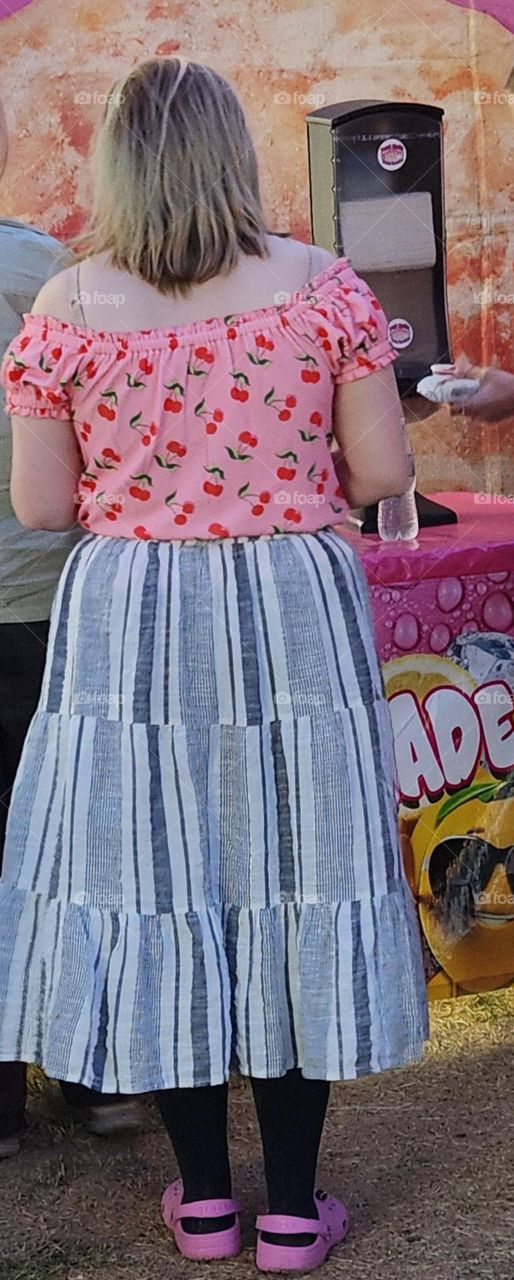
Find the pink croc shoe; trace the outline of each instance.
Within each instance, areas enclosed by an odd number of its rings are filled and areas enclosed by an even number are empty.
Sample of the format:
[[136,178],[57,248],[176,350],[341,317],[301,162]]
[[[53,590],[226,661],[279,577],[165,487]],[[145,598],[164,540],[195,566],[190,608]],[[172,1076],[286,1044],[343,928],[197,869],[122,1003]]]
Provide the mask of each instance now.
[[[339,1200],[319,1191],[314,1194],[320,1220],[281,1215],[262,1215],[257,1218],[258,1236],[256,1262],[259,1270],[271,1272],[311,1272],[324,1263],[331,1249],[345,1238],[349,1225],[348,1211]],[[283,1246],[263,1241],[261,1232],[286,1235],[299,1234],[317,1234],[314,1244],[301,1247]]]
[[[182,1180],[177,1180],[166,1189],[161,1200],[161,1212],[165,1224],[173,1234],[177,1247],[182,1255],[192,1260],[217,1260],[238,1256],[241,1251],[240,1206],[234,1199],[226,1199],[198,1201],[182,1205],[183,1189]],[[237,1216],[235,1224],[228,1230],[197,1235],[184,1231],[181,1225],[181,1218],[213,1218],[233,1215]]]

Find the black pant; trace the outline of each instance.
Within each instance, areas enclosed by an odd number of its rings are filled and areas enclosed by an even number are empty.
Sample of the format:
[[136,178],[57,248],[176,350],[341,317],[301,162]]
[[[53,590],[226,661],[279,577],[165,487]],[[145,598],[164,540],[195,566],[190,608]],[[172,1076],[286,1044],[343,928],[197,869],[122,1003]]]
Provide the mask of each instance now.
[[[44,670],[49,622],[0,624],[0,870],[10,797],[27,731],[38,702]],[[22,1127],[26,1097],[26,1064],[0,1062],[0,1139],[10,1137]],[[115,1101],[111,1095],[100,1095],[75,1084],[62,1084],[62,1089],[68,1103],[76,1107]]]

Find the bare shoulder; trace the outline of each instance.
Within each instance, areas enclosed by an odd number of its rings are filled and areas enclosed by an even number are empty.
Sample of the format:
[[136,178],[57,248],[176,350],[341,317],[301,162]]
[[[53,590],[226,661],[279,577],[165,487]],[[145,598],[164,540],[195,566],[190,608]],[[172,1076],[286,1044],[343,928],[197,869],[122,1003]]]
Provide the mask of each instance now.
[[297,284],[294,286],[298,288],[331,266],[337,259],[334,254],[322,247],[293,239],[274,236],[268,236],[270,255],[277,267],[285,268],[296,276]]
[[47,280],[37,295],[32,307],[32,313],[38,315],[48,315],[60,320],[74,322],[74,312],[72,301],[77,291],[77,268],[74,264]]

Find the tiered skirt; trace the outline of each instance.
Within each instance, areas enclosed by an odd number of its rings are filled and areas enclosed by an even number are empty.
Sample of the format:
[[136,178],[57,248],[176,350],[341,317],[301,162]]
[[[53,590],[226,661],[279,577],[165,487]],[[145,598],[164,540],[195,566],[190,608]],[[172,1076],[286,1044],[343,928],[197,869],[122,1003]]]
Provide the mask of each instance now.
[[38,1062],[54,1077],[121,1093],[219,1084],[233,1067],[256,1077],[277,1077],[296,1065],[309,1078],[353,1078],[420,1059],[427,1034],[425,986],[415,908],[403,872],[397,834],[393,745],[363,573],[354,552],[336,533],[325,532],[221,542],[149,542],[89,536],[71,552],[60,583],[52,617],[47,665],[40,703],[28,734],[12,799],[0,896],[0,1058]]

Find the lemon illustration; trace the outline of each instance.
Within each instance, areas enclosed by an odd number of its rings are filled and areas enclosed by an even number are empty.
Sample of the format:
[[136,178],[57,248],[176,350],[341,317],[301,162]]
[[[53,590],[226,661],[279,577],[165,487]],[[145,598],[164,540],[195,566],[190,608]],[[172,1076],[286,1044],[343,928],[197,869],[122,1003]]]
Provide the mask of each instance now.
[[383,672],[387,698],[400,691],[411,690],[421,703],[426,695],[437,687],[451,685],[471,694],[477,686],[477,683],[467,670],[458,665],[451,658],[424,653],[412,653],[402,657],[391,659],[384,667]]
[[485,770],[479,770],[464,802],[446,799],[421,814],[411,836],[414,878],[417,882],[421,924],[431,951],[452,982],[464,992],[476,992],[507,986],[514,978],[514,800],[505,784],[494,780]]

